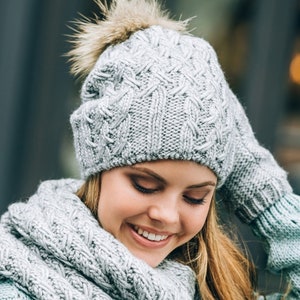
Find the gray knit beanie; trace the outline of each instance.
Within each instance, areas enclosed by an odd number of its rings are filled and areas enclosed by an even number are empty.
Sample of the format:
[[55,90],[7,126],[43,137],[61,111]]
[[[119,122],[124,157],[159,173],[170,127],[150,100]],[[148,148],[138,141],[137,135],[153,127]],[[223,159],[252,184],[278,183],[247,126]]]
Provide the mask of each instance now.
[[112,5],[109,10],[100,0],[96,0],[106,20],[96,19],[94,23],[85,20],[80,23],[74,41],[75,47],[70,53],[74,74],[86,76],[81,93],[82,104],[71,116],[76,154],[80,165],[83,178],[111,168],[149,161],[164,159],[190,160],[209,167],[218,176],[218,188],[225,200],[230,200],[234,210],[241,220],[250,223],[264,210],[291,190],[285,171],[278,166],[271,153],[260,145],[255,137],[243,108],[227,84],[214,51],[210,45],[202,39],[192,36],[186,32],[186,23],[169,19],[167,14],[161,11],[156,0],[112,0]]
[[[84,82],[81,93],[82,104],[71,116],[77,158],[80,164],[82,175],[85,179],[90,175],[116,167],[130,165],[141,162],[165,159],[191,160],[209,167],[218,177],[220,186],[231,171],[235,150],[233,126],[234,122],[228,99],[231,94],[212,47],[205,40],[165,27],[169,24],[157,25],[149,23],[146,29],[139,24],[130,37],[117,44],[110,43],[99,57]],[[146,14],[145,7],[150,10],[158,7],[154,1],[115,1],[112,14],[116,14],[116,10],[122,10],[123,18],[134,19],[125,12],[124,3],[131,8],[138,3],[144,5],[143,10],[135,11],[135,20]],[[94,26],[103,27],[105,20]],[[185,26],[181,21],[178,26]]]

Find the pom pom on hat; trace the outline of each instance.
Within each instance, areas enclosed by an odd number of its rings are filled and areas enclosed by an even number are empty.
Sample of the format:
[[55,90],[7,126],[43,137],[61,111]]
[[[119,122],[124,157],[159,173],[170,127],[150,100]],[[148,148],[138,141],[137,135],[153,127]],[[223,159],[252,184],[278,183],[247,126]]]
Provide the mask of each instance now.
[[96,16],[94,22],[86,18],[79,20],[75,23],[77,27],[71,41],[74,47],[67,55],[70,57],[70,62],[72,63],[71,72],[74,75],[84,77],[91,71],[102,52],[109,46],[120,43],[128,39],[130,35],[139,30],[149,28],[150,26],[157,25],[180,32],[187,32],[187,26],[188,20],[184,21],[177,21],[170,19],[167,11],[162,11],[160,6],[156,0],[112,0],[109,8],[106,2],[100,0],[95,0],[101,12],[103,20]]

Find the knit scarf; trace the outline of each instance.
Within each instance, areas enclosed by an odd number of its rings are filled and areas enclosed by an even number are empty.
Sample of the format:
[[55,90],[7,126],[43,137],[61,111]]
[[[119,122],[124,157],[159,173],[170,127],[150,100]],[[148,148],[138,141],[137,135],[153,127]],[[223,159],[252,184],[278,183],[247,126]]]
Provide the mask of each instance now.
[[6,213],[2,216],[0,226],[0,275],[13,281],[17,287],[34,299],[145,299],[186,299],[195,299],[195,276],[190,268],[173,261],[165,260],[156,268],[151,267],[131,254],[126,247],[99,226],[97,221],[88,209],[74,193],[78,190],[83,181],[69,179],[43,182],[36,193],[25,203],[16,203],[11,205]]

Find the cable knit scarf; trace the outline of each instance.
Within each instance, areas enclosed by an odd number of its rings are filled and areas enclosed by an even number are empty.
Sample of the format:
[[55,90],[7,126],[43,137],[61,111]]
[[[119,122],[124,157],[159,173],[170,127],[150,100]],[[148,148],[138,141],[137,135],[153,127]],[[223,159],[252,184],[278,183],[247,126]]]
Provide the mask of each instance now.
[[27,203],[16,203],[10,206],[8,212],[2,216],[0,227],[0,276],[13,280],[20,290],[24,291],[33,298],[42,299],[150,299],[195,299],[195,277],[191,269],[178,263],[166,260],[156,268],[151,268],[144,262],[132,256],[126,248],[111,235],[103,230],[87,208],[74,193],[82,185],[81,181],[69,179],[54,181],[47,181],[41,184],[36,194],[31,197]]

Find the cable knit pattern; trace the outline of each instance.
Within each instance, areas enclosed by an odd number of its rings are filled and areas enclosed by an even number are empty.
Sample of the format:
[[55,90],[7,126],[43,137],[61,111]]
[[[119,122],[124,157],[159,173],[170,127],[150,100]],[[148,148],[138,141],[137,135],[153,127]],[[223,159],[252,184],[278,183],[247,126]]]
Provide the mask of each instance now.
[[26,291],[32,298],[43,299],[165,299],[195,299],[195,275],[191,269],[178,263],[166,260],[158,267],[154,269],[150,267],[145,263],[131,255],[127,249],[107,232],[103,230],[87,208],[74,193],[83,182],[73,180],[45,181],[39,188],[37,193],[29,199],[28,203],[17,203],[10,206],[9,211],[2,216],[0,227],[0,275],[13,281],[20,291]]
[[218,65],[215,53],[206,41],[157,26],[153,26],[145,30],[138,31],[122,43],[108,48],[99,58],[94,68],[85,80],[81,94],[83,104],[73,114],[71,118],[77,156],[84,178],[101,171],[119,166],[160,159],[177,159],[192,160],[208,166],[217,174],[220,186],[231,170],[235,151],[234,136],[234,121],[227,98],[229,88]]
[[80,165],[83,178],[114,167],[161,159],[174,159],[191,160],[209,167],[218,176],[218,188],[222,187],[221,196],[230,202],[240,219],[248,223],[255,219],[261,212],[291,190],[286,178],[286,173],[281,169],[267,150],[260,146],[255,138],[244,111],[242,107],[228,86],[214,51],[210,45],[202,39],[157,26],[153,26],[144,30],[137,31],[127,40],[119,44],[111,46],[101,54],[94,68],[84,82],[81,94],[82,104],[71,116],[76,154]]
[[300,299],[300,197],[291,193],[281,199],[263,213],[251,224],[254,230],[257,235],[267,240],[269,256],[268,259],[268,267],[273,271],[278,272],[282,270],[287,277],[292,282],[293,288],[288,299]]

